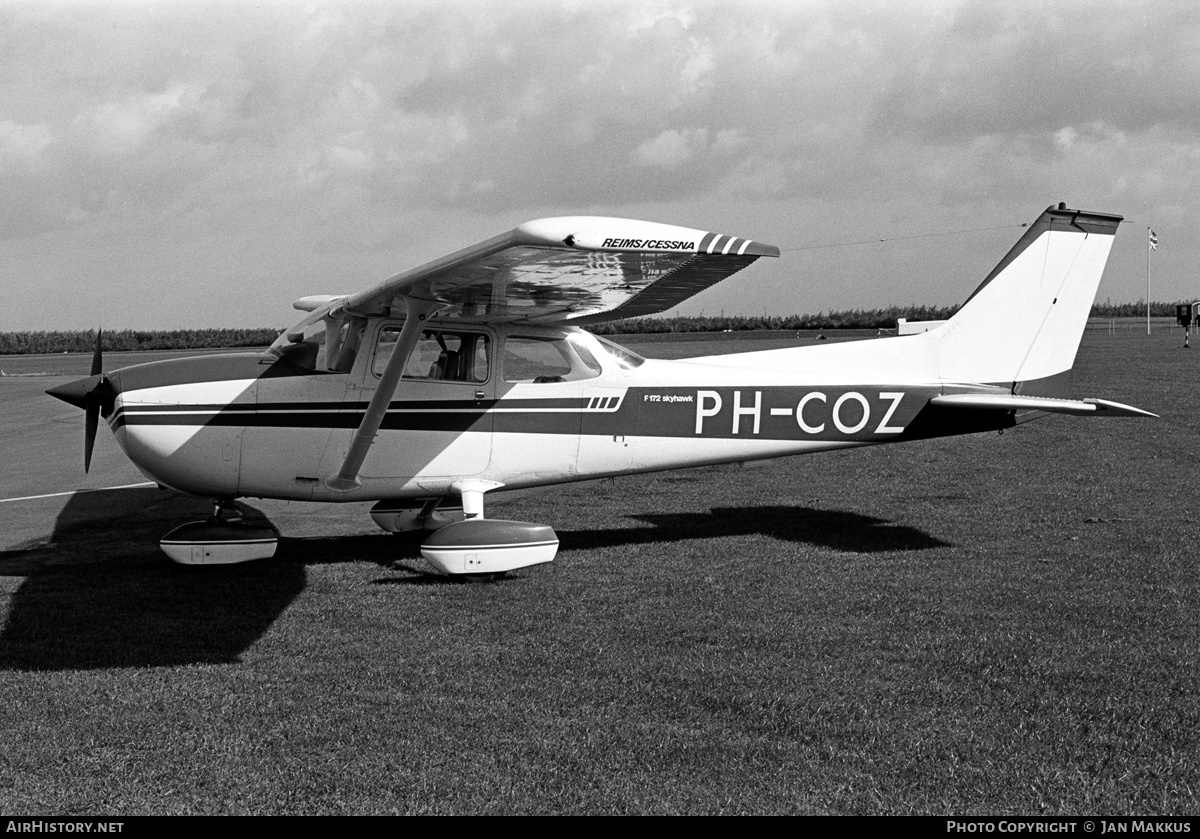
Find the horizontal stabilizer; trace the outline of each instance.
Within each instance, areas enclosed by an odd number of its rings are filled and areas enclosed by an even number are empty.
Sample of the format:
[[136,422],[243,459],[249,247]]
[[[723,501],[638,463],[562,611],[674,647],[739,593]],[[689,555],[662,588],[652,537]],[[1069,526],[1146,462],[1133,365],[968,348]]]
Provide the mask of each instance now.
[[929,403],[941,407],[986,410],[1038,411],[1074,415],[1153,417],[1158,415],[1134,407],[1106,400],[1090,398],[1081,400],[1075,400],[1005,394],[977,393],[973,394],[953,394],[934,397]]

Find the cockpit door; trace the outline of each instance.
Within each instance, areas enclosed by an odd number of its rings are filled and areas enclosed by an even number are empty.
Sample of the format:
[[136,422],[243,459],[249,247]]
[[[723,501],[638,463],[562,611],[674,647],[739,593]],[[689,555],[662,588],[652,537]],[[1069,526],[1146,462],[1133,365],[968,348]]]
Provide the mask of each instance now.
[[284,333],[260,362],[262,370],[256,381],[254,419],[244,434],[239,492],[245,496],[285,497],[310,500],[323,475],[324,463],[335,431],[347,421],[343,406],[351,395],[356,355],[367,323],[361,318],[338,318],[313,316]]
[[[493,416],[489,409],[494,395],[493,359],[495,340],[491,332],[481,328],[431,327],[421,334],[375,440],[360,471],[363,479],[458,478],[475,476],[487,469],[491,456]],[[383,320],[370,332],[370,355],[357,382],[359,394],[350,398],[361,419],[399,336],[404,321]],[[354,429],[336,435],[341,450],[349,445]]]

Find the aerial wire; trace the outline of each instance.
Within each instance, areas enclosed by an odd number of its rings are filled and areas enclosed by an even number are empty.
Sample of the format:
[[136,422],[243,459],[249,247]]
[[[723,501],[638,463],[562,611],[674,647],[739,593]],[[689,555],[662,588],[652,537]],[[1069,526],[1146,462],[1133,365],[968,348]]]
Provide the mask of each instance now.
[[1030,226],[1029,222],[1024,223],[1000,225],[985,227],[952,230],[921,234],[854,241],[785,248],[781,248],[781,252],[790,252],[873,244],[907,240],[929,238],[967,233],[1016,228],[1026,228]]

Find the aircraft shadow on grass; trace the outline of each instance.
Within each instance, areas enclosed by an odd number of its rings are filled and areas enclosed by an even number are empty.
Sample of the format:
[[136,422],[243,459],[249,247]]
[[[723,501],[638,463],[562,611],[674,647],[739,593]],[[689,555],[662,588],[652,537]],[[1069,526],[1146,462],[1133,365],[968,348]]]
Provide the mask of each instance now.
[[[207,516],[210,505],[204,500],[151,488],[76,494],[58,516],[51,538],[0,553],[0,575],[25,577],[12,599],[0,640],[0,670],[71,670],[235,663],[267,630],[305,588],[307,565],[361,561],[371,562],[406,575],[378,580],[380,584],[457,585],[464,581],[425,570],[419,552],[424,534],[374,535],[281,539],[275,558],[236,566],[191,568],[174,565],[161,554],[156,541],[175,524]],[[782,540],[856,553],[926,550],[948,545],[921,531],[860,514],[792,506],[764,506],[743,508],[717,508],[708,512],[641,514],[629,517],[652,527],[560,531],[562,552],[631,545],[668,544],[699,538],[760,534]],[[250,516],[262,514],[242,503]]]
[[12,599],[0,637],[0,670],[70,670],[233,662],[268,629],[305,586],[304,566],[300,564],[272,560],[229,567],[188,568],[174,565],[158,550],[157,539],[178,523],[205,518],[212,510],[208,501],[153,488],[82,493],[73,496],[57,518],[51,537],[0,553],[0,575],[25,577]]
[[685,540],[759,534],[782,540],[845,552],[864,553],[923,550],[950,545],[917,529],[893,524],[886,520],[849,512],[792,506],[760,506],[732,508],[714,508],[708,513],[685,513],[639,514],[628,517],[655,527],[614,530],[583,530],[561,533],[563,550],[586,549],[638,544],[668,543]]
[[[780,540],[851,553],[877,553],[924,550],[953,546],[920,530],[873,517],[848,512],[792,506],[763,506],[739,508],[715,508],[705,513],[696,512],[631,515],[627,517],[653,526],[636,528],[559,530],[560,557],[575,551],[642,545],[668,545],[688,540],[762,534]],[[421,585],[455,585],[465,583],[463,579],[434,573],[422,567],[419,546],[425,534],[398,534],[396,539],[382,542],[376,537],[323,538],[296,540],[290,548],[307,564],[325,561],[328,556],[344,555],[349,544],[359,549],[359,558],[370,559],[372,551],[387,549],[386,557],[375,553],[381,566],[391,564],[391,570],[406,571],[408,576],[377,580],[378,584]]]

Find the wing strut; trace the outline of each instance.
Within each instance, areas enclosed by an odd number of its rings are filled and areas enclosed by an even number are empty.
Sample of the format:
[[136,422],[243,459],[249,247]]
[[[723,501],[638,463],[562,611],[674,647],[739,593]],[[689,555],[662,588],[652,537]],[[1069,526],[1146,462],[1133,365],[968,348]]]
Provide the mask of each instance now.
[[400,381],[404,369],[416,346],[424,325],[430,315],[445,307],[445,303],[419,299],[409,296],[405,298],[407,306],[407,316],[395,346],[369,404],[363,419],[352,440],[345,460],[338,474],[325,479],[326,486],[336,491],[349,491],[360,487],[359,471],[376,437],[381,424]]

